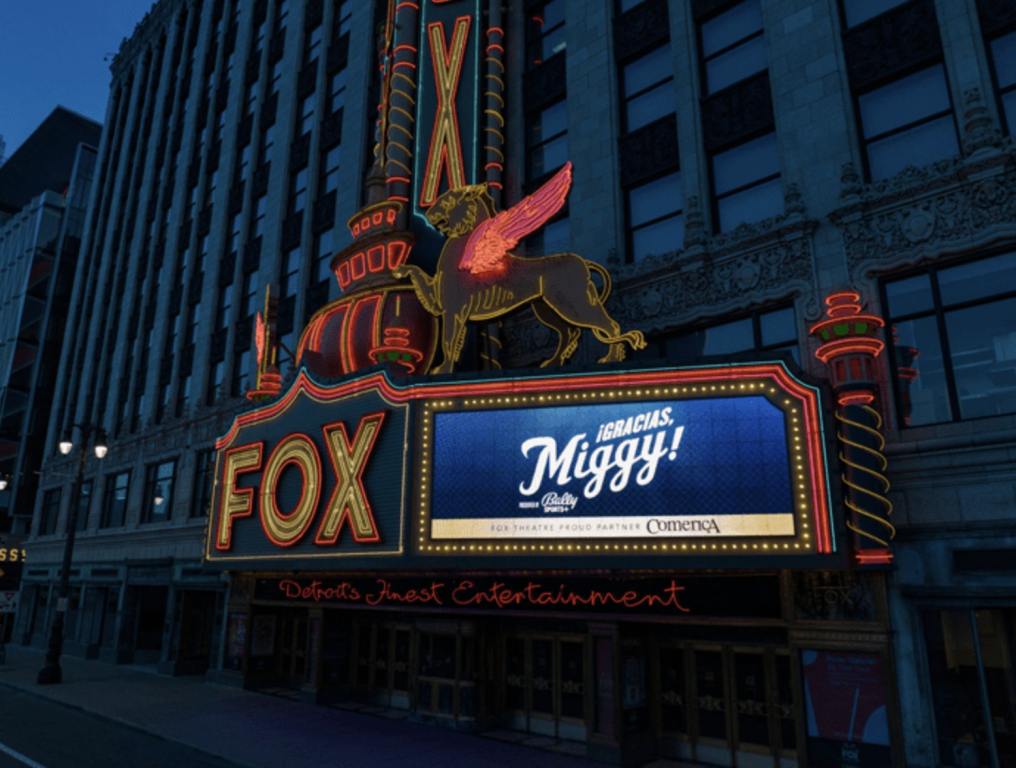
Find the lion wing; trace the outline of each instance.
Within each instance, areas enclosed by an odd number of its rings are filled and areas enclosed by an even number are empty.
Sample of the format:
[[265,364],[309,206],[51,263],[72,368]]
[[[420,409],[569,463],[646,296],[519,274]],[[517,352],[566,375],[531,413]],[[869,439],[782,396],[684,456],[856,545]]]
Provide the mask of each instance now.
[[506,255],[522,238],[538,229],[557,213],[564,206],[572,181],[572,165],[567,161],[564,166],[536,191],[515,205],[480,223],[470,235],[458,266],[460,270],[479,275],[503,272],[507,264]]

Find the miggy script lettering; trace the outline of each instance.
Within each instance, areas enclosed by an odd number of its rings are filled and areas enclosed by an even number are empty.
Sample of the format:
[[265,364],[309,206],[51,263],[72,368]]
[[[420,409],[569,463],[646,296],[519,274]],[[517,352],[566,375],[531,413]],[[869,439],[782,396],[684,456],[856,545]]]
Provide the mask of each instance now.
[[626,489],[633,475],[638,486],[649,485],[655,477],[660,461],[665,457],[670,461],[676,460],[684,429],[682,425],[622,440],[598,445],[590,451],[590,443],[585,432],[576,434],[560,449],[554,436],[540,436],[527,439],[520,445],[524,458],[534,457],[535,463],[529,480],[518,485],[520,493],[529,497],[539,492],[545,481],[564,487],[573,480],[587,480],[581,490],[586,499],[596,498],[605,487],[616,493]]

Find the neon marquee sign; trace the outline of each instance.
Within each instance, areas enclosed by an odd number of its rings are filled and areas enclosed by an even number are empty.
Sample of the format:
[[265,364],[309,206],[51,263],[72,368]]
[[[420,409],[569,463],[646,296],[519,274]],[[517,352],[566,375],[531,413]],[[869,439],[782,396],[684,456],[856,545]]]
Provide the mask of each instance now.
[[344,569],[376,568],[377,556],[394,558],[400,568],[425,568],[448,562],[497,558],[546,563],[546,557],[637,557],[656,564],[684,556],[804,556],[836,552],[820,391],[796,378],[781,362],[695,368],[517,377],[445,382],[426,380],[396,386],[384,373],[373,373],[325,387],[303,372],[277,401],[239,416],[220,441],[205,557],[227,566],[318,568],[330,558]]

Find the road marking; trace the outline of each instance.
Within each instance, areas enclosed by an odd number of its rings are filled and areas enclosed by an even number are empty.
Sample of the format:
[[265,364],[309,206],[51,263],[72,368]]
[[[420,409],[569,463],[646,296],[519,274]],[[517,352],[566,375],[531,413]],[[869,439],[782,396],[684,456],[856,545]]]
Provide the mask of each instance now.
[[26,766],[29,768],[46,768],[43,765],[0,742],[0,751]]

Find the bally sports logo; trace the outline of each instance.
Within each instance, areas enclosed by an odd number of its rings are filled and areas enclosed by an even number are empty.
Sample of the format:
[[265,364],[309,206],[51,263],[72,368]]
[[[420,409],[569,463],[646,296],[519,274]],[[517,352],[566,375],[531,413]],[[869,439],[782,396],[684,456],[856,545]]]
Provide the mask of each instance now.
[[[564,487],[575,481],[584,481],[580,491],[585,499],[594,499],[605,490],[616,494],[624,491],[632,479],[641,487],[652,483],[662,460],[673,462],[677,457],[685,426],[674,424],[671,407],[663,407],[625,418],[601,423],[592,440],[585,431],[572,435],[561,448],[556,438],[549,436],[539,436],[526,439],[521,445],[522,456],[533,462],[530,478],[517,486],[522,497],[535,497],[543,491],[545,485]],[[519,502],[520,509],[541,507],[545,513],[561,513],[573,511],[579,500],[574,494],[545,490],[540,500],[524,500]]]

